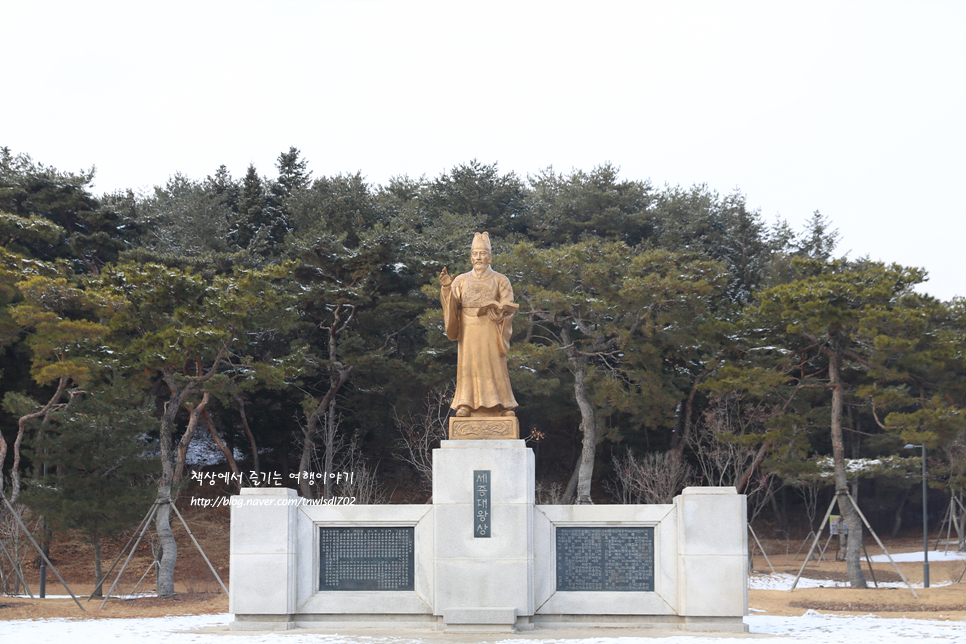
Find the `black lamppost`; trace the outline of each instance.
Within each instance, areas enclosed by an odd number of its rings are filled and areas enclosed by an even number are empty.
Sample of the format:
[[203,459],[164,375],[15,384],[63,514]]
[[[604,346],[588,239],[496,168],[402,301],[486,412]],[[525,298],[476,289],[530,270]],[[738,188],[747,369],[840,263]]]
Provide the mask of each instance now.
[[917,445],[907,444],[904,449],[922,448],[922,490],[923,500],[922,504],[923,518],[924,559],[924,587],[928,589],[930,585],[929,576],[928,549],[928,523],[927,500],[927,478],[926,449],[924,444]]

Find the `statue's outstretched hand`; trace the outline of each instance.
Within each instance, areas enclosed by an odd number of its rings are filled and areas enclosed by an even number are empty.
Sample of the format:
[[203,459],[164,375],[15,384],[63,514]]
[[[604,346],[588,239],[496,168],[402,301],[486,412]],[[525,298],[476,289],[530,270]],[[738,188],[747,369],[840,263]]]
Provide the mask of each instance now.
[[439,275],[439,280],[442,286],[447,287],[451,285],[453,281],[453,277],[449,275],[446,267],[444,267]]

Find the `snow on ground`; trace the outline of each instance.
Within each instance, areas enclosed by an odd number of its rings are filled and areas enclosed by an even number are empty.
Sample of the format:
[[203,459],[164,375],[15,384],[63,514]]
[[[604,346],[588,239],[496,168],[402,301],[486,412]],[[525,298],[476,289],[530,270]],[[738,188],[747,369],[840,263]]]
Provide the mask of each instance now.
[[[930,550],[928,557],[930,562],[951,561],[966,561],[966,552],[961,552],[953,550],[944,551],[934,551]],[[896,562],[923,562],[924,556],[922,550],[917,552],[897,553],[892,553],[892,559]],[[876,562],[888,562],[889,558],[885,554],[877,555],[871,557],[871,561]]]
[[[773,574],[754,574],[749,576],[749,588],[756,590],[789,590],[794,582],[795,575],[783,573]],[[815,588],[850,587],[849,581],[837,581],[822,579],[813,579],[802,577],[795,588]],[[948,552],[934,551],[929,552],[929,562],[954,561],[961,561],[966,562],[966,553],[950,550]],[[893,562],[923,562],[923,551],[904,553],[892,553]],[[878,582],[878,587],[898,587],[905,588],[906,584],[902,582]],[[889,559],[886,554],[871,556],[871,562],[888,563]],[[953,581],[931,582],[932,587],[951,585]],[[870,587],[876,586],[870,577],[866,577]],[[913,588],[923,588],[923,583],[913,583]]]
[[[750,575],[748,581],[749,589],[758,590],[791,590],[796,575],[784,573],[776,573],[774,574],[760,574]],[[812,579],[802,577],[795,587],[800,589],[809,588],[848,588],[851,584],[847,581],[839,581],[819,579]],[[878,581],[878,587],[885,588],[908,588],[904,582],[886,582]],[[931,587],[951,585],[953,581],[944,581],[931,583]],[[866,581],[871,589],[877,586],[867,574]],[[922,583],[912,583],[912,588],[924,588]]]
[[[917,640],[929,642],[949,641],[962,643],[966,637],[966,626],[963,622],[896,618],[884,618],[873,615],[853,617],[822,614],[816,611],[809,610],[802,617],[750,616],[745,618],[753,633],[761,633],[784,636],[782,642],[806,642],[810,644],[840,644],[844,642],[861,642],[865,644],[896,644],[896,642]],[[715,641],[707,638],[708,643]]]
[[[150,641],[154,644],[437,644],[451,641],[466,642],[466,635],[450,640],[446,634],[422,634],[409,630],[397,637],[377,637],[366,635],[363,629],[335,634],[303,633],[296,631],[275,633],[199,632],[200,629],[224,629],[232,619],[230,614],[212,615],[173,616],[161,618],[77,620],[61,619],[0,621],[0,641],[39,644],[103,644],[107,641]],[[810,610],[800,617],[790,617],[753,614],[744,619],[752,634],[779,636],[781,644],[840,644],[846,641],[855,641],[864,644],[889,644],[916,639],[926,642],[966,642],[966,623],[957,621],[887,618],[874,615],[848,616],[829,615]],[[539,639],[539,632],[522,637],[488,638],[491,643],[502,644],[518,641],[535,644],[648,644],[653,639],[639,636],[581,638],[567,637],[566,631],[556,631],[554,639]],[[749,576],[749,589],[789,590],[795,575],[786,574],[756,575]],[[673,631],[661,631],[682,644],[734,644],[736,635],[719,636]],[[801,578],[798,588],[845,586],[846,582]],[[962,553],[950,553],[950,559],[964,559]],[[905,586],[890,582],[879,586]]]
[[[232,617],[227,614],[136,619],[59,620],[34,620],[0,621],[0,636],[4,642],[29,642],[33,644],[64,644],[103,644],[110,641],[149,641],[153,644],[332,644],[435,644],[450,641],[446,634],[420,634],[410,630],[397,637],[368,637],[363,630],[333,634],[289,632],[277,633],[257,633],[197,632],[197,629],[226,627]],[[963,642],[966,638],[966,626],[963,622],[879,617],[875,616],[844,617],[809,611],[800,617],[754,615],[744,618],[752,633],[779,636],[782,644],[839,644],[850,641],[866,644],[891,644],[915,639],[926,642]],[[652,639],[636,635],[624,637],[567,638],[565,631],[556,631],[561,636],[551,639],[539,639],[539,632],[530,634],[526,639],[509,636],[501,640],[491,639],[499,644],[519,641],[534,644],[648,644]],[[734,636],[698,635],[682,632],[671,641],[683,644],[734,644]],[[465,636],[456,636],[452,641],[467,641]]]

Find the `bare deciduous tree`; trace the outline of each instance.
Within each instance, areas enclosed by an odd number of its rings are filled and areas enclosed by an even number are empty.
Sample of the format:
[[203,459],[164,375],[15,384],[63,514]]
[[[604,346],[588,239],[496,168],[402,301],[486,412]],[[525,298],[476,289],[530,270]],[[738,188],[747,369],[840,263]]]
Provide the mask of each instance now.
[[663,504],[672,503],[674,496],[680,492],[693,476],[693,468],[672,452],[659,453],[655,452],[648,453],[638,458],[628,449],[623,455],[614,456],[614,464],[616,472],[616,483],[612,491],[617,499],[623,504]]
[[358,435],[354,434],[347,444],[340,445],[340,450],[337,467],[340,473],[350,473],[350,478],[338,485],[340,496],[354,498],[355,504],[383,504],[388,502],[388,495],[384,486],[379,483],[376,474],[376,466],[371,465],[368,459],[364,458],[358,445]]
[[954,440],[943,447],[949,465],[951,477],[949,477],[952,499],[951,519],[957,532],[958,540],[958,550],[962,552],[966,551],[966,497],[966,456],[966,431],[960,431]]
[[430,495],[432,491],[432,452],[447,436],[447,420],[450,412],[449,401],[453,398],[454,386],[451,382],[446,388],[431,390],[423,400],[422,408],[418,414],[409,413],[405,418],[395,415],[395,422],[399,435],[396,444],[400,458],[414,467],[419,475],[423,490]]
[[748,501],[748,522],[752,522],[768,502],[780,485],[778,479],[772,474],[763,470],[761,464],[769,449],[774,447],[770,442],[762,440],[756,434],[763,428],[765,421],[780,410],[759,404],[745,405],[740,397],[730,398],[719,397],[711,401],[701,420],[693,445],[693,452],[698,464],[698,472],[706,485],[721,486],[734,486],[740,494],[746,494]]
[[535,483],[535,500],[537,505],[558,505],[565,504],[565,488],[558,482],[554,482],[549,484],[539,483]]

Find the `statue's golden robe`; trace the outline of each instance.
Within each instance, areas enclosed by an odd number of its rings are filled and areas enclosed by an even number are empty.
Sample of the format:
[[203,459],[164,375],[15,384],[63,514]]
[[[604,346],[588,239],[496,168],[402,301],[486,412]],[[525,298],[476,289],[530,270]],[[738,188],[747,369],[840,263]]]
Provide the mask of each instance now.
[[[441,296],[446,335],[450,340],[458,340],[457,387],[451,407],[455,409],[463,405],[475,411],[480,409],[511,410],[518,406],[511,389],[506,359],[511,333],[512,312],[513,294],[509,279],[488,267],[479,279],[473,270],[455,277],[451,285],[442,287]],[[480,307],[493,307],[495,309],[478,316]]]

